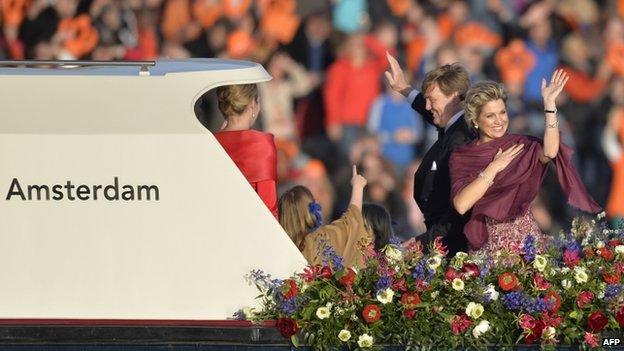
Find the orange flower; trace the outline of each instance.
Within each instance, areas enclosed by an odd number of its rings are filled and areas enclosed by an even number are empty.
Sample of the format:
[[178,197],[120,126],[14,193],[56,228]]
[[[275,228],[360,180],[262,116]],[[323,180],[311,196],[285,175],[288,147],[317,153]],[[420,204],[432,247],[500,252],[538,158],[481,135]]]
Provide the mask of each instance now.
[[368,324],[372,324],[378,321],[381,317],[381,310],[378,306],[373,304],[369,304],[364,307],[362,314],[364,319]]
[[509,272],[504,272],[506,273],[501,274],[498,279],[499,286],[502,290],[506,291],[510,291],[516,287],[518,283],[517,277],[513,273]]

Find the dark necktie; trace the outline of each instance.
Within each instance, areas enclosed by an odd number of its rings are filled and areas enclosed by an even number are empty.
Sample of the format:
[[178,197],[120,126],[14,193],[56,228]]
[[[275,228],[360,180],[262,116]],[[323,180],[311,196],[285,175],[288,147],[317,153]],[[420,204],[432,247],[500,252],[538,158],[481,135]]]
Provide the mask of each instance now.
[[438,140],[442,138],[444,136],[445,130],[444,128],[439,128],[438,131]]

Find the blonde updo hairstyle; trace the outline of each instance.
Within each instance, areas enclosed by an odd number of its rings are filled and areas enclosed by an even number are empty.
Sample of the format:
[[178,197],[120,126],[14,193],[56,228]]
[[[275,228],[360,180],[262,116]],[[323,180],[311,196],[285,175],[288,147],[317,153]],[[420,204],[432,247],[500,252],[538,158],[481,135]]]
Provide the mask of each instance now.
[[242,114],[251,102],[258,99],[258,89],[256,84],[242,84],[240,85],[230,85],[218,87],[216,91],[218,102],[218,107],[220,111],[226,119],[231,116],[236,116]]
[[315,225],[317,221],[309,209],[310,203],[314,202],[314,197],[308,188],[298,185],[287,191],[280,197],[278,204],[279,218],[279,222],[296,246],[302,251],[304,247],[304,238]]
[[478,117],[481,113],[483,106],[489,102],[498,100],[507,101],[507,95],[502,84],[492,81],[483,81],[477,83],[470,88],[466,94],[465,103],[465,117],[471,127],[475,128]]

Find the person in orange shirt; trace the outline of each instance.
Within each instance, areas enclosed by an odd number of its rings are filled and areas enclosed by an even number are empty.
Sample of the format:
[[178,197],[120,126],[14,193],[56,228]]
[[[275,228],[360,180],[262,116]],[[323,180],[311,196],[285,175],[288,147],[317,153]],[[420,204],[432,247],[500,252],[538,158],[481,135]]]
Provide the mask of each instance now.
[[242,85],[230,85],[217,88],[218,107],[225,118],[221,131],[214,133],[217,140],[225,150],[274,216],[278,218],[277,203],[277,163],[276,148],[272,134],[262,132],[250,129],[257,117],[260,109],[260,104],[258,98],[258,87],[254,84],[244,84]]

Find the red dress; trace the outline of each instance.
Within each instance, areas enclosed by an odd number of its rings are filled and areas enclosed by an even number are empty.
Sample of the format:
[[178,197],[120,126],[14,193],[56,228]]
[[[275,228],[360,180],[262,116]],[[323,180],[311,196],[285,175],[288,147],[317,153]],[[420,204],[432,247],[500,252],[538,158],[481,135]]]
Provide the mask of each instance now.
[[223,131],[214,133],[215,137],[231,158],[275,217],[278,218],[277,203],[277,166],[276,149],[273,136],[274,135],[253,130],[243,130],[239,131]]

